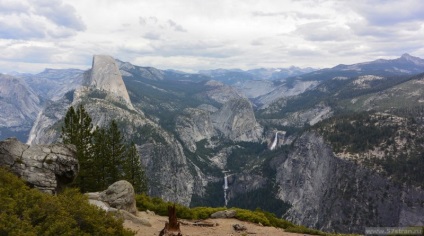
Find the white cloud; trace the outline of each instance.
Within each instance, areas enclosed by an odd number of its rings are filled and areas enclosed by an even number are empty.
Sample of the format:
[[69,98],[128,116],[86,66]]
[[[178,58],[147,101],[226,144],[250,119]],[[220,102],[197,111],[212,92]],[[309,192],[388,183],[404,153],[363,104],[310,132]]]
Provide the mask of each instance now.
[[339,1],[335,0],[217,0],[213,1],[169,0],[125,0],[121,1],[105,0],[0,0],[0,71],[8,70],[17,64],[21,70],[26,66],[32,70],[48,65],[50,67],[70,65],[81,68],[90,66],[92,54],[109,54],[119,59],[141,65],[147,65],[166,68],[195,71],[199,69],[222,68],[241,68],[298,66],[329,67],[340,63],[349,64],[384,56],[393,58],[406,52],[423,57],[424,47],[421,42],[424,34],[424,2],[419,0],[392,1],[378,0]]

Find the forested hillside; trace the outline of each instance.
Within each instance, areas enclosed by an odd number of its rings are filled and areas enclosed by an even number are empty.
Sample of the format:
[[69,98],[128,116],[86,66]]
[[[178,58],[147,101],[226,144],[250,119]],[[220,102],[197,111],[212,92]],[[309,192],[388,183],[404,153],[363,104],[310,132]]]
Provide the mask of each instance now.
[[348,115],[334,117],[323,122],[314,127],[332,145],[334,153],[338,156],[345,159],[352,160],[359,164],[363,165],[382,173],[395,181],[414,185],[424,187],[424,175],[421,174],[424,169],[424,119],[423,121],[424,109],[423,105],[412,108],[400,109],[394,109],[386,113],[378,112],[366,112]]

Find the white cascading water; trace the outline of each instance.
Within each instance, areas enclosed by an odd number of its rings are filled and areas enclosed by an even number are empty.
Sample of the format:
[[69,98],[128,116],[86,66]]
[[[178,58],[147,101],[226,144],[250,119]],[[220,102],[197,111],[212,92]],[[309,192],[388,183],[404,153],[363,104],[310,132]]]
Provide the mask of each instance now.
[[273,142],[270,148],[270,150],[274,150],[276,147],[278,140],[278,130],[275,134],[275,137]]
[[225,207],[227,206],[227,195],[228,183],[228,179],[227,179],[228,177],[226,173],[224,176],[224,193]]

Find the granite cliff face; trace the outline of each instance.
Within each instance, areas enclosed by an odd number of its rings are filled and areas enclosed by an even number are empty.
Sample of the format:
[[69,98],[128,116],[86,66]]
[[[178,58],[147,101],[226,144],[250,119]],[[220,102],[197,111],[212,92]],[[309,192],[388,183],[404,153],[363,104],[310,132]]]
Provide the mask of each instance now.
[[259,141],[261,138],[263,129],[256,121],[253,109],[250,103],[247,99],[234,99],[227,102],[222,106],[220,110],[212,114],[212,122],[214,126],[226,137],[234,141]]
[[196,143],[204,139],[209,139],[217,135],[211,120],[210,113],[211,112],[200,109],[188,108],[184,110],[183,115],[178,116],[176,120],[176,130],[179,134],[180,138],[185,145],[190,151],[195,152],[196,150]]
[[331,149],[324,141],[322,137],[315,133],[304,133],[294,144],[294,150],[288,155],[287,159],[281,159],[277,169],[276,179],[279,186],[279,198],[293,205],[285,215],[286,218],[300,224],[327,231],[364,233],[364,226],[383,226],[388,227],[418,225],[424,225],[424,191],[394,183],[371,170],[363,168],[351,162],[341,159],[334,155]]
[[196,142],[198,142],[205,139],[209,141],[213,138],[218,139],[218,135],[233,141],[242,141],[259,142],[262,138],[263,129],[256,121],[252,106],[248,100],[243,98],[237,98],[224,103],[220,109],[213,109],[209,106],[201,106],[201,109],[189,108],[185,109],[183,115],[178,116],[176,120],[176,130],[185,146],[192,152],[196,152]]
[[5,138],[12,135],[17,136],[22,139],[31,128],[32,125],[41,109],[41,101],[37,94],[26,84],[24,80],[8,75],[0,74],[0,139]]
[[88,79],[84,80],[84,85],[90,87],[103,91],[106,91],[114,95],[119,99],[123,99],[127,103],[129,107],[133,109],[129,96],[121,75],[119,68],[114,58],[110,56],[104,55],[94,55],[93,60],[91,72]]
[[29,185],[48,193],[57,193],[60,189],[74,180],[79,170],[78,160],[76,158],[76,151],[74,145],[64,145],[60,144],[50,145],[37,145],[31,146],[24,144],[13,138],[10,138],[0,142],[0,166],[6,168],[16,175],[23,179]]

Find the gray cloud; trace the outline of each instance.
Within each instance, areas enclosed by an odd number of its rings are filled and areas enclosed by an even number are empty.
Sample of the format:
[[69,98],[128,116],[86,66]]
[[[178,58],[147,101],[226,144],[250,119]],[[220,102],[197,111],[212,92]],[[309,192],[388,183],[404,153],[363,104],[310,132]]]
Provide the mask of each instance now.
[[71,5],[65,4],[61,1],[39,0],[33,0],[34,6],[35,14],[40,15],[45,17],[57,25],[73,29],[78,31],[82,31],[86,29],[85,25],[81,19],[76,13],[75,9]]
[[419,30],[422,28],[421,23],[417,22],[413,22],[399,23],[390,27],[377,25],[372,25],[367,22],[363,21],[361,22],[357,22],[354,24],[349,24],[349,26],[357,36],[368,36],[378,38],[386,39],[388,40],[399,39],[403,37],[403,35],[410,34],[420,34]]
[[259,46],[264,45],[264,42],[260,39],[254,39],[256,40],[252,40],[250,44],[253,46]]
[[24,39],[39,38],[43,38],[47,35],[44,29],[39,27],[40,25],[35,21],[28,17],[23,16],[19,21],[15,20],[11,21],[11,20],[0,19],[0,38],[7,39]]
[[167,57],[174,56],[190,56],[212,58],[228,58],[242,53],[244,52],[235,46],[234,46],[229,42],[210,42],[198,40],[194,41],[187,40],[185,41],[177,41],[171,42],[161,41],[157,43],[153,46],[154,50],[152,53],[154,55],[158,55]]
[[9,14],[16,13],[28,12],[29,8],[30,7],[26,5],[21,2],[14,0],[1,0],[0,3],[0,13],[5,13]]
[[255,11],[251,13],[253,15],[251,16],[260,17],[265,17],[282,16],[286,16],[289,14],[286,12],[267,12],[259,11]]
[[359,1],[352,4],[353,8],[356,12],[364,17],[370,25],[385,26],[392,26],[396,24],[413,21],[420,21],[424,20],[424,5],[422,0],[408,0],[396,1],[376,0],[371,3],[366,1]]
[[65,4],[60,1],[35,0],[30,2],[13,3],[6,1],[1,1],[0,4],[1,11],[0,12],[0,38],[7,39],[35,39],[44,38],[48,36],[55,38],[63,38],[75,35],[77,31],[81,31],[85,30],[85,26],[81,19],[77,15],[75,9],[69,5]]
[[334,23],[327,22],[317,22],[309,23],[298,26],[296,33],[302,35],[306,40],[313,41],[341,41],[350,39],[350,34],[349,29],[339,25],[335,25]]
[[155,24],[158,23],[158,18],[156,17],[152,17],[152,16],[148,18],[149,21]]
[[181,32],[187,32],[187,30],[182,27],[182,26],[178,24],[174,21],[170,19],[167,22],[170,27],[176,31]]
[[22,44],[18,44],[11,48],[1,48],[3,54],[0,59],[6,59],[10,61],[18,62],[35,63],[51,63],[53,55],[60,52],[60,50],[56,48],[52,47],[40,46],[35,46]]
[[143,37],[150,40],[159,40],[161,38],[160,34],[152,32],[149,32],[145,34],[144,33]]
[[147,24],[147,22],[146,18],[142,17],[139,17],[139,24],[143,26]]

